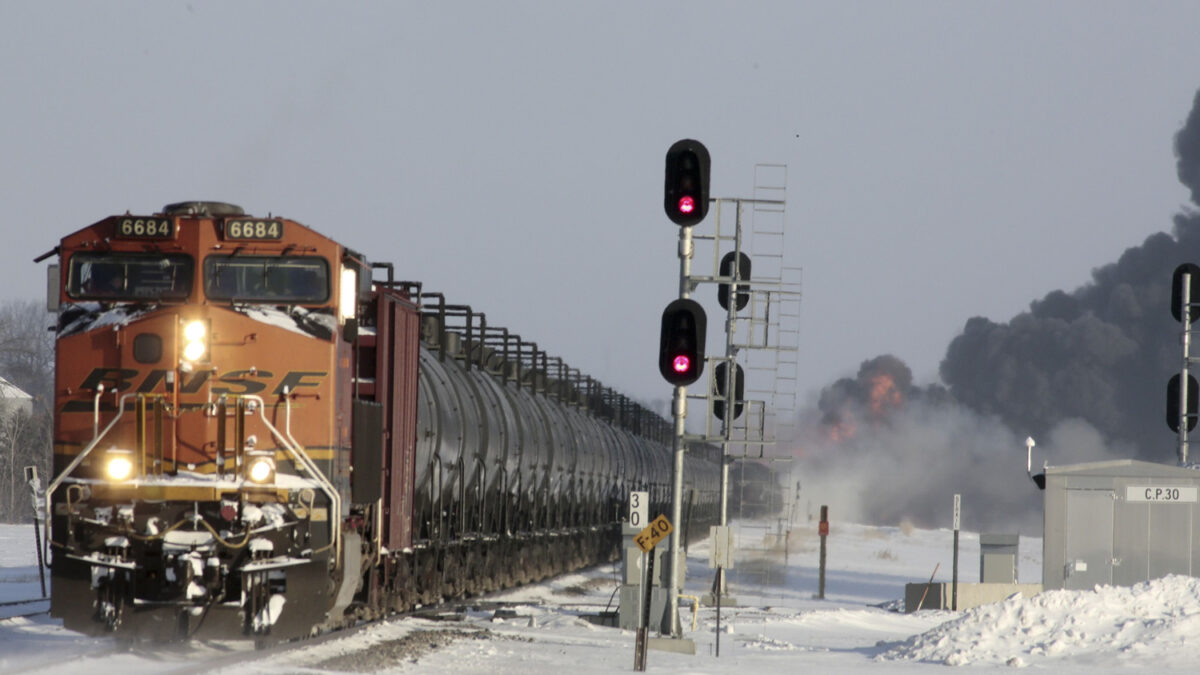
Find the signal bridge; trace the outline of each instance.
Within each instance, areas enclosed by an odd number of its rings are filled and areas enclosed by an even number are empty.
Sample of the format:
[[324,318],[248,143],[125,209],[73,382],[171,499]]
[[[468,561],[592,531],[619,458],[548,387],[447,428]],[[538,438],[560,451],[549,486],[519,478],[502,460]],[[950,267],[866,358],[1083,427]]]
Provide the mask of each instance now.
[[725,311],[725,354],[706,356],[707,385],[701,392],[687,397],[705,408],[703,433],[684,433],[685,442],[721,443],[731,459],[771,459],[764,449],[793,435],[798,391],[797,375],[800,301],[802,296],[801,268],[784,264],[786,165],[757,165],[755,173],[755,198],[714,198],[713,234],[692,234],[692,257],[711,259],[707,272],[693,273],[689,269],[682,280],[690,294],[702,284],[718,284],[718,302]]

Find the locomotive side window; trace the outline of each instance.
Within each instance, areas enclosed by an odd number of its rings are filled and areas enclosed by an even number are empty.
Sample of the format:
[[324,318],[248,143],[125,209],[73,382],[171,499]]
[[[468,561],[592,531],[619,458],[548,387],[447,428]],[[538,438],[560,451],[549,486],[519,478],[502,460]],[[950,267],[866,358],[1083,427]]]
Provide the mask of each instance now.
[[193,261],[190,256],[179,254],[168,254],[76,253],[70,258],[66,293],[73,298],[119,301],[184,300],[191,294],[193,275]]
[[326,259],[314,257],[208,256],[204,262],[204,277],[205,293],[209,299],[274,304],[317,304],[326,302],[329,297],[329,267]]

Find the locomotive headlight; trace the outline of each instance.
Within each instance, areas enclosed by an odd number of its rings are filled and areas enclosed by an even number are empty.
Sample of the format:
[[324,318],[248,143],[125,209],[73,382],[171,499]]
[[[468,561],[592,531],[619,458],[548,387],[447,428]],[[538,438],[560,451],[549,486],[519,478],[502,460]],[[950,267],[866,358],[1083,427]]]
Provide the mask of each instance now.
[[106,477],[110,480],[115,481],[123,481],[133,477],[134,470],[133,451],[113,449],[107,453],[104,464],[104,469]]
[[193,362],[198,361],[205,357],[208,350],[208,333],[205,321],[196,320],[188,323],[184,327],[184,341],[183,356],[185,360]]
[[252,482],[261,484],[273,482],[275,474],[275,466],[274,459],[270,451],[254,451],[247,453],[246,476]]
[[205,354],[205,345],[200,341],[188,342],[184,350],[184,359],[191,361],[197,361]]
[[185,325],[184,332],[185,339],[191,342],[202,340],[205,336],[207,331],[203,321],[196,320]]

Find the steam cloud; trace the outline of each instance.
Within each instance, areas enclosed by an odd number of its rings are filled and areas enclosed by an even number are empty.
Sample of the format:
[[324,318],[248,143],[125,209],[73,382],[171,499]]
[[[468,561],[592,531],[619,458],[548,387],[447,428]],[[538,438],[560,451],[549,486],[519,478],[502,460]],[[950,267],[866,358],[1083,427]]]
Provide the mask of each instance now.
[[[1054,465],[1126,457],[1171,464],[1176,461],[1176,437],[1165,425],[1166,381],[1181,365],[1180,326],[1170,315],[1171,273],[1183,262],[1200,262],[1200,211],[1190,208],[1174,217],[1173,234],[1156,233],[1115,261],[1093,271],[1091,282],[1071,292],[1053,291],[1005,324],[980,317],[969,318],[962,333],[952,341],[939,368],[943,385],[914,386],[910,369],[897,357],[887,355],[864,361],[856,377],[837,381],[824,389],[815,409],[801,416],[800,470],[819,483],[822,498],[842,502],[843,515],[880,523],[912,522],[927,526],[947,526],[952,493],[963,493],[964,528],[1039,532],[1042,495],[1024,475],[1024,437],[1036,438],[1035,473],[1044,458]],[[1178,177],[1200,206],[1200,91],[1188,119],[1175,138]]]

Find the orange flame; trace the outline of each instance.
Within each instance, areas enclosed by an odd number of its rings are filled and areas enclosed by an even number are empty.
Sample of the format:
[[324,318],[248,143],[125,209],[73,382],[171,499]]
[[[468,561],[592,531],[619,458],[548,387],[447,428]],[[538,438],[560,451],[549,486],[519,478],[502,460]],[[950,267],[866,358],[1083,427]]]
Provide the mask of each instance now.
[[834,442],[839,443],[854,438],[857,432],[856,428],[851,417],[847,411],[841,411],[838,415],[836,421],[825,426],[825,430],[828,438]]
[[871,389],[869,399],[869,405],[875,416],[883,416],[891,409],[898,407],[903,401],[901,393],[896,387],[894,379],[890,375],[880,374],[871,378]]

